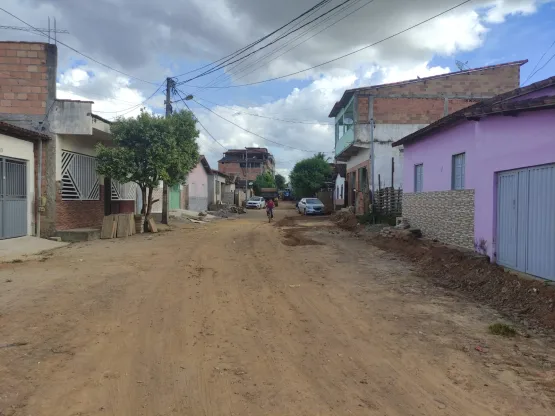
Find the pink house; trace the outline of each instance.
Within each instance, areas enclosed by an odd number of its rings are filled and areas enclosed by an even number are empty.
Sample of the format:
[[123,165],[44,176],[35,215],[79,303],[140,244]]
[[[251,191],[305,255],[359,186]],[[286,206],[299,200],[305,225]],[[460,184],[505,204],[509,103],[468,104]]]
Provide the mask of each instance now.
[[392,146],[402,146],[404,157],[404,175],[403,215],[413,227],[420,227],[425,237],[475,250],[489,256],[491,260],[507,267],[547,279],[555,280],[555,76],[534,84],[505,93],[449,115],[395,142]]

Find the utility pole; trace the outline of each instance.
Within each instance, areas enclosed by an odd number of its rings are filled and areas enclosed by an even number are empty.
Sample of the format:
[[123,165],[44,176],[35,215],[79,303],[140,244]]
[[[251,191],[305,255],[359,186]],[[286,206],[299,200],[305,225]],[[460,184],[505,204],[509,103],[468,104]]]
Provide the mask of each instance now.
[[246,159],[245,166],[245,201],[247,201],[248,189],[248,150],[249,149],[245,148]]
[[[168,224],[168,210],[169,206],[168,193],[168,186],[165,180],[163,184],[162,207],[162,224]],[[166,111],[165,116],[168,117],[172,114],[171,95],[171,91],[173,84],[173,79],[168,76],[166,83],[166,94],[165,107]]]

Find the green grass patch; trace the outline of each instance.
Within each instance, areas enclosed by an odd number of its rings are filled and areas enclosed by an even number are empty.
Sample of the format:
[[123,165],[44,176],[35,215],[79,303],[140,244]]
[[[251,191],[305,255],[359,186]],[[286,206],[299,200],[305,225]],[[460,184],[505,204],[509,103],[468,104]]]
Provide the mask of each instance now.
[[489,332],[495,335],[499,335],[507,337],[514,337],[517,333],[515,329],[512,326],[501,323],[494,323],[496,324],[491,324],[489,327]]

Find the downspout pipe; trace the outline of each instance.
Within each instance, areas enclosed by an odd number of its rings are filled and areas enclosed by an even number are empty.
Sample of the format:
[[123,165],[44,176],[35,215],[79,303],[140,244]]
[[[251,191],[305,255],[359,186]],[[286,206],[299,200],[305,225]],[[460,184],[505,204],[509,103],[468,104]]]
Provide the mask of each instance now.
[[42,197],[42,187],[43,153],[43,140],[39,138],[39,144],[38,142],[39,149],[38,154],[39,152],[38,171],[38,177],[37,181],[38,187],[36,201],[37,199],[36,206],[36,236],[40,238],[41,234],[41,219]]

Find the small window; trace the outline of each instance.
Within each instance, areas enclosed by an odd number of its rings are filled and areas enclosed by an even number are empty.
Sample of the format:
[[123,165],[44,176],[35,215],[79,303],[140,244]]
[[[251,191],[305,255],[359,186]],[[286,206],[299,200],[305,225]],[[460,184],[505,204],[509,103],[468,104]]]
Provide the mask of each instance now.
[[460,190],[465,189],[465,153],[457,154],[452,156],[452,190]]
[[423,164],[417,164],[419,165],[415,165],[415,169],[414,188],[414,192],[422,192],[423,190]]
[[344,199],[343,198],[344,185],[342,183],[340,193],[340,199]]

